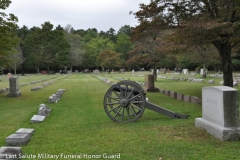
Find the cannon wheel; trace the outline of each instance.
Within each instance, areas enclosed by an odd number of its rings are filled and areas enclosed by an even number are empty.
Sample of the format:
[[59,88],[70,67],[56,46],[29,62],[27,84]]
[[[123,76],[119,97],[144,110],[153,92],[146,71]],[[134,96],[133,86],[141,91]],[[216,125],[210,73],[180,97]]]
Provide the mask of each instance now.
[[132,122],[136,121],[142,116],[143,112],[144,112],[146,99],[144,91],[140,85],[132,81],[122,81],[118,83],[111,86],[106,93],[104,97],[104,108],[106,113],[109,117],[111,119],[116,122]]

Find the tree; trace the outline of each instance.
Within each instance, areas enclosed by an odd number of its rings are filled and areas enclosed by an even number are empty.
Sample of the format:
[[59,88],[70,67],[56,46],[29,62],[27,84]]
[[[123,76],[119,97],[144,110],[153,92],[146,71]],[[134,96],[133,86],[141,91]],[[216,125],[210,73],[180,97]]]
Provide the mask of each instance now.
[[97,37],[97,33],[95,29],[91,30],[93,29],[88,29],[85,33],[84,37],[83,38],[85,42],[86,43],[87,43],[92,39]]
[[85,48],[86,52],[83,57],[84,58],[83,61],[84,66],[88,67],[90,68],[99,66],[99,65],[96,60],[99,53],[104,50],[107,49],[114,50],[115,48],[115,44],[107,38],[104,38],[99,36],[95,38],[92,38],[87,44],[86,42]]
[[130,40],[130,36],[129,36],[126,34],[118,34],[117,37],[116,45],[115,48],[116,52],[120,53],[121,55],[121,57],[124,63],[123,62],[123,67],[124,69],[126,65],[125,63],[129,58],[129,53],[134,47],[133,43]]
[[[7,55],[13,53],[18,43],[18,39],[16,35],[16,31],[17,27],[18,27],[16,23],[18,20],[18,18],[13,14],[5,14],[4,12],[0,12],[0,34],[1,32],[0,41],[0,68],[2,68],[7,62]],[[3,10],[4,10],[10,6],[11,0],[5,0],[0,2],[0,9]]]
[[22,55],[22,52],[20,46],[16,46],[18,47],[14,50],[16,51],[12,53],[7,55],[7,59],[9,60],[6,66],[6,68],[10,69],[8,70],[14,69],[14,75],[16,75],[17,67],[21,65],[24,61],[24,59]]
[[212,65],[219,63],[220,58],[219,57],[216,49],[213,45],[209,44],[205,44],[207,45],[196,46],[194,45],[188,50],[190,50],[187,54],[187,59],[191,61],[202,65],[203,67],[203,72],[202,77],[206,79],[207,73],[206,69],[209,64],[213,64]]
[[145,38],[143,42],[138,42],[138,43],[135,47],[130,53],[130,58],[128,62],[128,64],[132,64],[129,62],[134,61],[130,59],[135,59],[135,63],[136,62],[140,64],[147,64],[151,66],[153,68],[154,72],[155,80],[157,79],[157,73],[156,75],[157,65],[163,63],[167,56],[168,50],[168,46],[166,42],[164,41],[164,37],[162,38],[153,39],[152,37],[148,37],[150,38]]
[[24,60],[21,66],[22,70],[22,73],[20,74],[24,75],[25,73],[26,66],[28,62],[26,49],[25,46],[25,40],[27,36],[28,35],[32,32],[27,28],[28,27],[24,25],[23,27],[18,29],[17,32],[17,34],[20,40],[19,45],[21,51],[21,55]]
[[50,70],[50,66],[58,65],[58,66],[62,65],[63,66],[67,65],[68,61],[68,56],[70,47],[65,38],[64,39],[64,35],[63,31],[59,30],[53,30],[53,25],[49,22],[44,22],[46,23],[42,24],[42,28],[35,28],[32,32],[32,33],[27,36],[25,42],[26,51],[28,52],[28,57],[31,61],[30,63],[35,65],[36,68],[39,74],[39,72],[40,67],[42,67],[47,68],[48,74]]
[[116,43],[116,31],[112,28],[111,28],[105,33],[107,34],[107,38],[109,38],[112,42]]
[[224,85],[232,87],[233,86],[231,53],[238,44],[239,46],[240,38],[240,11],[240,1],[236,0],[193,0],[189,1],[183,0],[152,0],[149,5],[140,4],[140,11],[134,13],[139,20],[140,24],[137,29],[144,27],[146,24],[150,24],[152,28],[150,31],[163,29],[171,27],[175,30],[175,34],[173,37],[177,40],[182,44],[193,44],[203,45],[209,43],[213,44],[216,48],[221,58],[222,67],[223,73]]
[[66,31],[65,29],[65,35],[66,39],[68,42],[70,46],[69,61],[70,59],[70,69],[72,72],[72,67],[75,66],[80,66],[82,64],[83,60],[83,56],[85,52],[84,48],[85,46],[85,44],[82,37],[78,34],[75,34],[67,32]]
[[130,25],[125,25],[123,26],[118,30],[117,35],[121,34],[125,34],[129,36],[131,36],[131,31],[132,33]]
[[121,67],[122,63],[120,56],[120,54],[116,52],[109,49],[104,49],[106,50],[101,51],[97,57],[98,63],[99,61],[100,67],[101,65],[103,69],[104,67],[109,69],[110,70],[116,68]]

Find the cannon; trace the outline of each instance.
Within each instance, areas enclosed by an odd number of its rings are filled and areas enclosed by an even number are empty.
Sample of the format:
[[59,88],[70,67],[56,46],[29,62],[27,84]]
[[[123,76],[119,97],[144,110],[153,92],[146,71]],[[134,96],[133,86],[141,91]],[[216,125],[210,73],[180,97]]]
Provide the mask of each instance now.
[[112,85],[107,91],[104,97],[104,102],[103,100],[104,108],[106,113],[110,119],[116,122],[133,122],[138,120],[142,115],[145,109],[146,108],[162,114],[169,117],[179,119],[184,119],[188,118],[189,115],[181,114],[171,111],[154,104],[149,102],[146,98],[146,93],[141,86],[137,83],[132,81],[127,80],[123,80],[125,81],[122,81]]

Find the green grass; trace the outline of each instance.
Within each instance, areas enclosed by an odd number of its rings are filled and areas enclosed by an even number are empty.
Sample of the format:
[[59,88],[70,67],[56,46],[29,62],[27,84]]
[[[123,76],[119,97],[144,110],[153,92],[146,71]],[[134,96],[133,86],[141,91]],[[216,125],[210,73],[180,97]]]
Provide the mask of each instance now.
[[[0,146],[5,146],[5,138],[20,128],[34,128],[35,132],[30,141],[26,146],[22,146],[22,151],[29,156],[30,154],[37,155],[43,153],[47,153],[53,155],[59,155],[62,153],[65,155],[83,154],[94,155],[113,154],[120,154],[122,160],[157,160],[161,157],[164,160],[197,160],[202,159],[221,160],[240,159],[238,154],[240,145],[240,142],[222,142],[207,133],[204,130],[196,128],[194,124],[196,118],[201,116],[201,106],[176,100],[159,93],[147,93],[150,102],[179,113],[183,113],[192,115],[187,119],[170,119],[170,118],[147,109],[144,111],[143,115],[137,122],[129,123],[116,123],[110,120],[104,111],[103,104],[103,97],[110,85],[88,74],[80,74],[70,76],[66,78],[58,80],[38,91],[30,91],[36,84],[21,87],[22,96],[17,98],[9,98],[4,94],[0,94],[0,120],[1,124],[0,135]],[[159,79],[155,85],[161,88],[184,93],[182,94],[200,95],[202,86],[207,85],[206,83],[182,82]],[[36,124],[30,124],[31,117],[38,112],[38,108],[41,103],[44,103],[52,109],[50,116],[46,118],[44,122]],[[61,88],[67,89],[59,102],[54,104],[49,104],[47,101],[49,96]],[[119,74],[101,75],[109,78],[118,77],[140,81],[144,81],[144,77],[134,77],[129,73],[124,74]],[[87,159],[83,157],[80,159]]]

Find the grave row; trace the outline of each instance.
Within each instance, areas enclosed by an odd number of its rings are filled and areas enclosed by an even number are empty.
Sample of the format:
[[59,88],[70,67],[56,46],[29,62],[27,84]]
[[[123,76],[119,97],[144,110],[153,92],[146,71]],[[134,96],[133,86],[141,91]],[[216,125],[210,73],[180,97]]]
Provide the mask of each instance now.
[[196,104],[202,104],[202,100],[199,98],[195,96],[185,95],[183,95],[183,94],[172,91],[161,89],[159,89],[160,93],[162,93],[166,95],[171,97],[172,98],[186,102],[188,102]]
[[[21,128],[12,134],[7,137],[6,138],[6,146],[4,146],[0,147],[0,159],[11,159],[18,160],[22,157],[20,157],[22,154],[21,146],[26,145],[30,140],[30,139],[34,132],[34,129],[30,128]],[[29,122],[33,124],[43,122],[48,115],[49,117],[51,109],[48,106],[44,104],[40,104],[38,112],[38,115],[34,115]],[[60,99],[65,91],[65,89],[59,89],[56,94],[58,97]]]
[[[156,76],[159,78],[171,80],[180,81],[196,82],[204,82],[204,79],[198,78],[190,78],[190,77],[188,78],[184,77],[170,76],[169,77],[163,76]],[[238,86],[238,82],[240,82],[240,79],[236,79],[235,81],[234,79],[233,86]],[[210,84],[214,84],[215,82],[212,78],[210,81],[209,79],[207,83]],[[222,81],[218,84],[223,84],[223,81]]]
[[[38,86],[31,88],[31,91],[36,91],[43,88],[44,87],[53,83],[53,81],[49,81],[51,82],[46,82],[44,83],[40,86]],[[58,80],[62,80],[60,79],[66,78],[71,75],[67,75],[69,76],[64,76],[60,78],[56,79]]]
[[36,91],[43,88],[44,87],[49,85],[53,83],[53,81],[49,81],[51,82],[46,82],[44,83],[40,86],[36,86],[32,88],[31,87],[31,91]]
[[[100,77],[98,76],[97,78],[107,83],[112,85],[116,83],[114,82],[113,82],[110,80],[106,78]],[[93,76],[95,76],[94,74]]]
[[49,95],[48,102],[51,103],[57,103],[60,99],[62,96],[62,95],[65,91],[65,89],[59,89],[56,93],[51,95],[50,97]]
[[[28,83],[19,84],[19,87],[21,87],[29,85],[38,83],[44,81],[51,79],[53,79],[58,77],[60,76],[53,76],[55,77],[40,79],[41,80],[32,81]],[[0,89],[0,94],[6,93],[9,92],[9,87],[7,87],[3,89]]]

